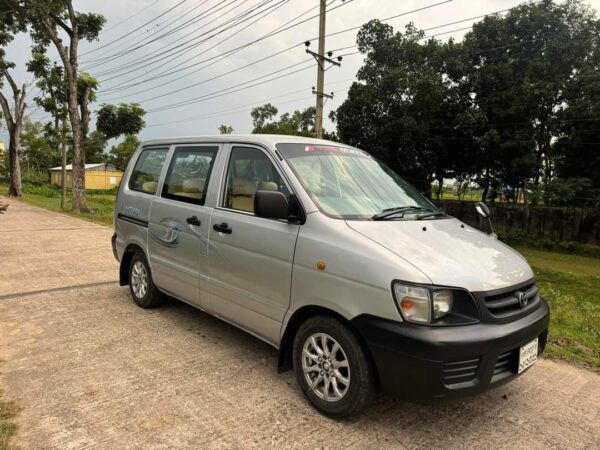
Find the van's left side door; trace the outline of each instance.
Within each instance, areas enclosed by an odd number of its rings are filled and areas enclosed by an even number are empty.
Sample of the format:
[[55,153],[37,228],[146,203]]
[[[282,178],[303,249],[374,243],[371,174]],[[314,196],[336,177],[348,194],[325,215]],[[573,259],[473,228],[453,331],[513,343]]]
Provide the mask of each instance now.
[[206,196],[212,169],[221,145],[213,144],[196,144],[192,145],[176,145],[172,150],[168,168],[160,194],[153,200],[150,210],[148,243],[150,263],[154,282],[163,291],[202,309],[208,309],[207,288],[208,266],[208,233],[212,208],[205,206]]
[[272,190],[280,191],[289,198],[292,191],[275,161],[264,148],[247,144],[239,145],[233,144],[228,156],[224,183],[221,187],[221,194],[211,217],[209,260],[210,277],[208,284],[211,312],[217,316],[236,325],[274,345],[278,345],[283,318],[289,307],[293,263],[295,248],[300,226],[294,223],[257,217],[254,213],[254,196],[257,190]]

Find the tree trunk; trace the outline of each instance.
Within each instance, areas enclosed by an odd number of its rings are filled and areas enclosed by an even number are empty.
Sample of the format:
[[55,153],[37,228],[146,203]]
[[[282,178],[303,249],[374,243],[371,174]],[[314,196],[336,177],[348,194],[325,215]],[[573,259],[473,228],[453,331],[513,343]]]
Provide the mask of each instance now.
[[527,230],[528,228],[528,224],[530,212],[529,205],[527,187],[527,182],[524,182],[522,190],[523,194],[526,224]]
[[68,14],[71,24],[71,28],[61,25],[69,35],[70,46],[63,45],[63,40],[59,37],[55,24],[48,18],[42,19],[41,23],[48,37],[54,44],[62,60],[68,85],[68,110],[73,140],[72,179],[72,196],[73,210],[79,212],[90,212],[86,199],[85,184],[85,157],[83,145],[82,123],[78,107],[78,54],[79,32],[76,15],[71,0],[67,4]]
[[8,195],[18,197],[22,196],[22,183],[19,157],[20,143],[20,136],[21,130],[14,126],[13,126],[9,133],[10,137],[9,148],[9,164],[10,178]]
[[486,202],[489,190],[490,182],[490,177],[489,168],[486,168],[485,175],[484,188],[482,193],[482,197],[481,201],[485,203]]
[[65,129],[66,129],[64,120],[63,118],[62,130],[58,134],[60,140],[61,160],[61,209],[66,209],[66,170],[67,158],[66,145],[64,137]]
[[23,85],[20,91],[7,69],[6,68],[1,71],[3,76],[9,83],[13,92],[14,102],[14,109],[11,111],[8,101],[4,95],[0,93],[0,102],[10,137],[9,148],[9,168],[10,174],[9,189],[8,196],[22,196],[22,185],[20,165],[20,140],[23,123],[24,114],[26,106],[25,100],[26,94],[26,85]]
[[443,178],[438,178],[438,186],[436,190],[436,198],[439,202],[443,187]]
[[72,196],[73,210],[79,212],[90,212],[86,199],[85,184],[85,155],[83,145],[82,125],[78,110],[77,93],[77,76],[75,75],[73,79],[69,79],[69,98],[68,107],[73,139],[72,181]]

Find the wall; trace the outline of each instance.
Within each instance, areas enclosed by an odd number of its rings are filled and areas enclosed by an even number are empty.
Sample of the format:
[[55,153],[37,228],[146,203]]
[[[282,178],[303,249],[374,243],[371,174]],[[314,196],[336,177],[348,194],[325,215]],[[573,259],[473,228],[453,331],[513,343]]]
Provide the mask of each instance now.
[[[99,171],[86,171],[85,178],[86,176],[86,189],[110,189],[118,187],[123,175],[123,172]],[[112,180],[115,183],[111,183]]]
[[[51,183],[57,185],[57,186],[61,186],[61,171],[52,171],[50,172],[51,176]],[[72,187],[72,183],[71,172],[67,170],[66,177],[66,185],[67,189]]]
[[[535,238],[544,238],[559,241],[574,241],[589,244],[600,245],[600,208],[535,207],[529,207],[529,214],[523,205],[489,204],[488,206],[492,213],[492,222],[495,230],[506,232],[521,232]],[[448,201],[434,202],[446,212],[473,226],[479,226],[479,217],[472,202]]]
[[[118,187],[124,174],[118,171],[113,172],[109,171],[91,171],[87,170],[85,175],[86,181],[86,189],[110,189]],[[51,171],[51,182],[56,185],[61,186],[61,171]],[[67,171],[66,184],[68,188],[72,187],[71,171]],[[114,180],[114,184],[110,182]]]

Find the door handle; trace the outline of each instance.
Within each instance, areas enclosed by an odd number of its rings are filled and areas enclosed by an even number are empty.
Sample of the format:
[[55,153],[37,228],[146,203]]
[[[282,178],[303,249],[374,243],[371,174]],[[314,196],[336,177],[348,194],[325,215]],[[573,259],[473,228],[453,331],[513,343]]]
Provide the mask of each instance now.
[[200,226],[201,224],[201,222],[196,215],[194,215],[192,216],[187,218],[186,221],[188,224],[196,226]]
[[227,223],[224,222],[220,224],[215,224],[213,227],[214,230],[219,232],[227,234],[231,234],[232,233],[232,229],[229,227]]

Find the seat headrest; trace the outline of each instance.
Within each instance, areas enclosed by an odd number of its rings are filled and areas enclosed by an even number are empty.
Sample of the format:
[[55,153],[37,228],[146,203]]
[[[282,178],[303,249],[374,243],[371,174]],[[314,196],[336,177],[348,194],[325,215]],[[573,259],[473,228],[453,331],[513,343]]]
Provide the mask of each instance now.
[[248,180],[241,179],[237,179],[233,181],[232,191],[232,195],[238,195],[253,196],[257,190],[256,183],[252,181]]
[[157,189],[158,183],[154,181],[150,181],[148,182],[144,182],[142,185],[142,190],[146,192],[151,192],[155,193]]
[[204,188],[205,180],[199,179],[186,179],[188,180],[183,180],[182,187],[183,192],[192,193],[202,193]]
[[276,191],[278,190],[278,186],[277,183],[269,181],[259,181],[257,190]]

